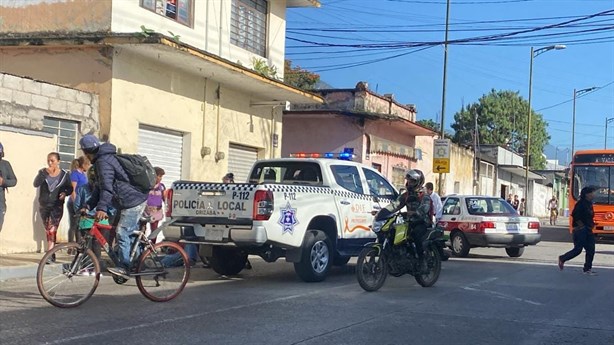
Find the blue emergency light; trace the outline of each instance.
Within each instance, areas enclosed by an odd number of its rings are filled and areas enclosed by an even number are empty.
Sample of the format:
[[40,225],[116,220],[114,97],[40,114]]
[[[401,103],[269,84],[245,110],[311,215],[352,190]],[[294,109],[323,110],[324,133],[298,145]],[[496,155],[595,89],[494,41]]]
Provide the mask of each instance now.
[[292,158],[327,158],[331,159],[336,158],[342,160],[353,160],[355,157],[353,150],[344,149],[343,152],[336,153],[332,152],[322,153],[302,153],[304,152],[296,153],[291,153],[289,156]]

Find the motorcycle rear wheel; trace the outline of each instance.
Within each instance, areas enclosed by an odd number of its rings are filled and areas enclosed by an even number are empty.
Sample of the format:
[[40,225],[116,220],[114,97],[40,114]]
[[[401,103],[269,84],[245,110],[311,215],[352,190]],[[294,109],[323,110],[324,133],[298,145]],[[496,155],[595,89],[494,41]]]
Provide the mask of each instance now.
[[428,273],[415,275],[415,280],[423,287],[430,287],[436,283],[439,277],[441,270],[441,258],[438,249],[431,245],[425,253],[425,258],[427,265],[428,269]]
[[358,283],[364,290],[369,292],[376,291],[383,286],[384,283],[388,274],[388,269],[385,257],[380,255],[378,249],[373,247],[365,248],[360,252],[357,262],[356,270]]

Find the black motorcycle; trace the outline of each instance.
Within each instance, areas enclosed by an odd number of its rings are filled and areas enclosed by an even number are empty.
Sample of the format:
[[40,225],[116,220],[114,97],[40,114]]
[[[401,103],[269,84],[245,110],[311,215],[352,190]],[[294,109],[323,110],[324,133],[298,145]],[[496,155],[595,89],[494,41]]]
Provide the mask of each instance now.
[[424,256],[423,263],[418,256],[414,241],[411,237],[411,232],[407,223],[403,219],[403,215],[399,212],[391,212],[386,209],[381,209],[375,216],[372,229],[377,235],[377,241],[366,244],[358,258],[356,271],[359,284],[365,291],[375,291],[382,287],[388,274],[398,277],[404,274],[411,274],[422,287],[429,287],[435,284],[439,277],[441,269],[441,252],[444,244],[443,231],[439,228],[429,228],[423,240]]

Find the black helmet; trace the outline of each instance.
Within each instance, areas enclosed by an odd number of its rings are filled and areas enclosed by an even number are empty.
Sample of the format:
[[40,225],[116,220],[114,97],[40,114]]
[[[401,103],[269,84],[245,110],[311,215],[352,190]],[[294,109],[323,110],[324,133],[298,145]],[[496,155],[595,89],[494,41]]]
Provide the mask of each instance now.
[[408,189],[408,190],[415,191],[419,190],[423,186],[425,179],[424,175],[421,170],[415,169],[409,169],[405,174],[406,183],[405,184]]

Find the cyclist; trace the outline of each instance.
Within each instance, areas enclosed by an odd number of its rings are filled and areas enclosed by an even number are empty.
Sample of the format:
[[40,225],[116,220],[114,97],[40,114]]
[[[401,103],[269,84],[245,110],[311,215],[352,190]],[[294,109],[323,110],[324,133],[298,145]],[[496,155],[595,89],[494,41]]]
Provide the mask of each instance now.
[[554,195],[550,200],[548,206],[548,208],[550,212],[550,225],[556,225],[557,218],[558,214],[558,201]]
[[96,205],[88,205],[92,210],[95,206],[96,212],[95,218],[99,220],[108,218],[107,210],[111,205],[118,210],[119,216],[116,222],[116,228],[119,252],[118,250],[119,261],[122,267],[108,267],[107,270],[111,273],[126,279],[129,279],[130,255],[130,248],[131,244],[130,235],[139,229],[139,220],[145,209],[148,193],[144,193],[130,183],[129,176],[120,164],[116,156],[116,147],[110,143],[102,143],[93,135],[89,134],[82,137],[80,141],[80,146],[84,153],[95,167],[97,182],[91,200],[97,201]]

